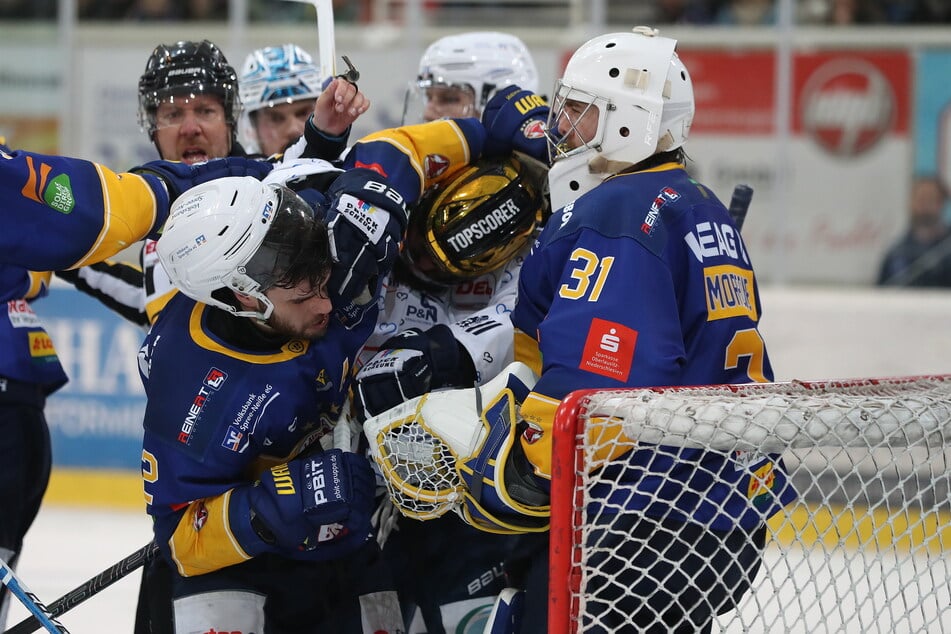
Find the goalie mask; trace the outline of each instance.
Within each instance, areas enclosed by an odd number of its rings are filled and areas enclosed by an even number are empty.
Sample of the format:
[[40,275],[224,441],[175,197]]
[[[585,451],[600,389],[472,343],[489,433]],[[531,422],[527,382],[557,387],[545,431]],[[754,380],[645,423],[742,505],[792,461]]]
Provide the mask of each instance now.
[[234,138],[240,107],[238,92],[237,74],[218,47],[207,39],[200,42],[180,41],[172,45],[161,44],[155,48],[147,61],[145,70],[140,78],[138,88],[138,118],[140,126],[152,139],[157,128],[156,113],[160,104],[165,101],[181,100],[185,103],[199,94],[214,94],[221,98],[226,120]]
[[534,62],[525,44],[514,35],[498,32],[473,32],[443,37],[429,46],[421,58],[417,78],[406,91],[402,124],[412,124],[444,118],[479,117],[487,102],[498,89],[512,84],[536,93],[538,89],[538,73]]
[[543,190],[545,179],[543,166],[526,157],[512,157],[501,159],[482,159],[462,171],[451,180],[427,191],[410,214],[409,225],[401,256],[413,274],[422,281],[440,286],[451,286],[463,281],[473,279],[501,267],[526,246],[533,237],[535,229],[547,218],[548,206]]
[[[289,286],[307,278],[316,285],[330,269],[332,261],[326,227],[316,219],[313,210],[303,199],[283,185],[263,183],[253,177],[224,177],[189,189],[175,201],[156,249],[159,258],[173,284],[191,298],[237,315],[265,320],[271,315],[274,306],[264,293],[273,286]],[[261,302],[260,311],[241,311],[236,305],[231,291],[251,296]]]
[[678,149],[686,141],[695,111],[691,78],[675,52],[676,40],[659,36],[656,29],[637,27],[632,32],[603,35],[586,42],[569,59],[562,78],[556,83],[548,122],[546,126],[551,164],[549,179],[553,208],[558,209],[595,187],[607,177],[622,171],[658,153]]

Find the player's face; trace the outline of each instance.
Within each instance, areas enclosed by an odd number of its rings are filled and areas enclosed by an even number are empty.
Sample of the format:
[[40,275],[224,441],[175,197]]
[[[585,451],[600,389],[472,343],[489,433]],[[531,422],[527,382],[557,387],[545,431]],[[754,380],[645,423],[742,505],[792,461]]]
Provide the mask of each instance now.
[[433,86],[426,89],[426,103],[424,113],[424,118],[427,122],[445,118],[457,118],[480,117],[479,113],[475,106],[475,97],[473,91],[467,87],[461,86]]
[[566,149],[576,149],[595,139],[598,127],[599,110],[588,103],[575,100],[567,99],[558,117],[557,126],[559,136],[563,136]]
[[221,99],[215,95],[200,94],[177,97],[164,101],[157,107],[156,120],[155,142],[163,159],[193,164],[227,156],[230,151],[231,139],[231,131],[226,119],[224,108]]
[[262,153],[268,156],[283,152],[288,146],[303,135],[305,123],[314,110],[315,99],[308,99],[289,103],[283,103],[259,110],[254,113],[255,128]]
[[291,288],[272,287],[265,293],[275,307],[266,324],[274,331],[289,337],[308,339],[317,339],[323,337],[328,329],[333,308],[328,293],[327,284],[329,277],[329,272],[319,286],[314,288],[309,282],[304,281]]

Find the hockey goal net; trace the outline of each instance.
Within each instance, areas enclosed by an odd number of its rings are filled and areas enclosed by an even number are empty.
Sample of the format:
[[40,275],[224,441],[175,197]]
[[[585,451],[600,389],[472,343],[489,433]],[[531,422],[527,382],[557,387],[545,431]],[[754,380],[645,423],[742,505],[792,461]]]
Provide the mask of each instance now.
[[[555,420],[553,460],[549,627],[551,633],[637,631],[692,631],[691,626],[646,628],[600,622],[588,589],[593,578],[603,587],[624,579],[615,594],[630,595],[633,566],[618,546],[641,538],[623,534],[604,539],[604,504],[592,504],[591,490],[610,487],[614,513],[623,513],[625,497],[635,495],[634,486],[598,461],[605,449],[634,448],[692,447],[734,455],[750,452],[780,455],[798,498],[769,519],[761,564],[739,604],[714,618],[712,632],[951,632],[951,498],[947,463],[951,449],[951,375],[857,380],[652,389],[589,390],[571,393],[562,403]],[[612,460],[626,461],[631,453]]]

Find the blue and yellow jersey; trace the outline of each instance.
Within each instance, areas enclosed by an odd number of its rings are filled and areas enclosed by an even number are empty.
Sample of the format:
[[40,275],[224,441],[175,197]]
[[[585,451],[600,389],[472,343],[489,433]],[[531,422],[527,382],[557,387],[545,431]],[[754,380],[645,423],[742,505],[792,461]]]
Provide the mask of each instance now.
[[262,470],[284,462],[329,432],[344,401],[355,356],[373,323],[349,331],[333,319],[326,335],[318,340],[290,340],[267,349],[245,350],[217,336],[208,326],[209,314],[220,313],[219,319],[246,320],[225,315],[221,310],[194,301],[179,292],[169,301],[150,331],[140,353],[140,367],[147,397],[142,463],[147,510],[155,519],[156,542],[169,554],[183,575],[200,574],[249,559],[230,531],[228,498],[233,487],[251,484]]
[[[766,347],[757,327],[762,310],[750,256],[725,207],[708,189],[692,180],[680,164],[668,163],[646,171],[614,176],[551,216],[522,268],[519,284],[519,299],[511,318],[516,328],[516,359],[525,362],[541,375],[520,411],[529,427],[520,440],[542,487],[550,480],[551,432],[554,413],[561,399],[574,389],[722,384],[772,381],[773,375]],[[619,478],[635,480],[642,495],[626,505],[642,508],[650,514],[695,518],[719,529],[756,525],[794,497],[775,457],[727,455],[691,449],[657,451],[646,447],[613,464]],[[767,492],[751,485],[752,475],[773,487]],[[610,489],[593,494],[610,499]]]
[[345,154],[343,168],[358,167],[373,169],[386,177],[390,185],[402,194],[407,203],[414,203],[426,189],[449,178],[481,155],[485,141],[485,129],[476,118],[442,120],[416,125],[387,129],[363,137]]
[[10,150],[0,145],[0,197],[3,201],[4,230],[0,234],[0,262],[38,271],[70,269],[103,260],[131,245],[162,225],[167,217],[169,202],[165,187],[157,177],[115,172],[97,163],[80,159]]
[[99,164],[84,160],[19,151],[0,146],[0,197],[3,201],[4,228],[0,233],[0,299],[7,311],[0,321],[0,376],[42,386],[47,395],[68,381],[51,340],[29,302],[46,294],[50,274],[33,272],[71,268],[105,259],[139,240],[165,220],[169,204],[164,185],[155,177],[116,173]]
[[[236,319],[254,328],[246,318],[234,318],[175,292],[158,313],[139,356],[147,397],[142,466],[148,512],[155,518],[154,531],[158,543],[183,576],[198,575],[245,561],[254,555],[243,550],[232,529],[232,518],[248,513],[248,509],[233,508],[232,489],[250,485],[263,469],[284,462],[328,433],[338,417],[347,392],[357,354],[375,326],[376,314],[349,330],[334,318],[326,335],[318,340],[292,340],[271,350],[244,350],[214,334],[208,326],[208,318]],[[412,204],[429,184],[463,166],[480,152],[484,132],[478,122],[444,121],[415,131],[400,129],[382,132],[354,144],[342,167],[367,167],[380,173]],[[307,180],[288,184],[293,188],[308,187]]]

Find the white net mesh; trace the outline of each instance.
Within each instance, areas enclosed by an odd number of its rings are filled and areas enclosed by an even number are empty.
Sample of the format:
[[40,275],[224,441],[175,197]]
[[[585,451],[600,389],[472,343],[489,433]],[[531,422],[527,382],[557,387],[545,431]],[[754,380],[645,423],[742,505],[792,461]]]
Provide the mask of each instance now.
[[[951,498],[947,468],[951,439],[951,377],[941,377],[594,392],[582,400],[571,431],[556,433],[554,473],[570,474],[568,486],[553,481],[552,632],[698,631],[710,620],[712,632],[951,632]],[[730,537],[706,529],[721,527],[688,493],[651,485],[651,462],[633,459],[636,445],[672,462],[667,472],[693,483],[706,499],[717,499],[719,485],[729,486],[731,469],[710,469],[690,446],[729,455],[732,467],[756,472],[764,453],[780,454],[798,498],[768,520],[761,558],[755,529]],[[660,507],[690,510],[659,526]],[[751,477],[750,493],[771,484]],[[721,511],[734,510],[723,501]]]

